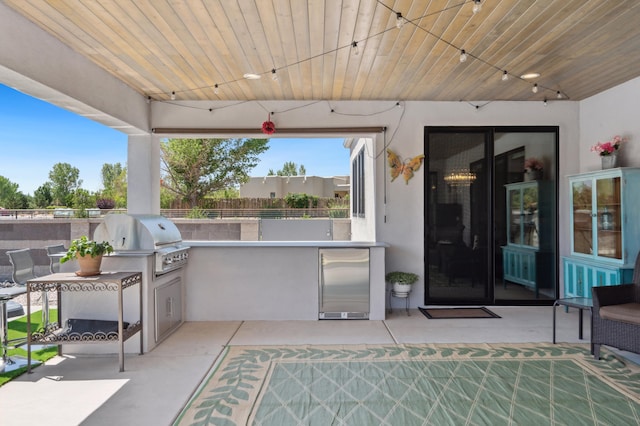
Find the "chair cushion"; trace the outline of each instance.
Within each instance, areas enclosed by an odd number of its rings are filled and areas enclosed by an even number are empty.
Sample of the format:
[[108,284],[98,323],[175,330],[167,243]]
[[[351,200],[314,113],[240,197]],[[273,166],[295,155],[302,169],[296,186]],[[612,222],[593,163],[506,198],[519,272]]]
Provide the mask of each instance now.
[[611,305],[600,307],[599,311],[600,317],[604,319],[640,325],[640,303],[627,303],[625,304]]

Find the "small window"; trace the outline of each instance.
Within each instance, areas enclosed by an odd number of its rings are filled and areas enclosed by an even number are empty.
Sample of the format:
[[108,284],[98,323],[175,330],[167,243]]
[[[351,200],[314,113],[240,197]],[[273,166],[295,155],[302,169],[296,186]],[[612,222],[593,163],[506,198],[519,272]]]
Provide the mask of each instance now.
[[352,197],[352,216],[361,218],[365,217],[365,183],[364,160],[364,146],[354,158],[352,162],[352,183],[351,187]]
[[270,198],[273,199],[276,197],[276,193],[274,192],[270,192]]

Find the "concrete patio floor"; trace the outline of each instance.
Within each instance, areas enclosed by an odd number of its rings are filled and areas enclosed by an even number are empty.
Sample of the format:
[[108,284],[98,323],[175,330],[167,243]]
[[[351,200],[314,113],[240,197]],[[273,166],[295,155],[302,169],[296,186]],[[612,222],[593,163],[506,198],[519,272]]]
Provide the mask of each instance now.
[[[25,374],[0,388],[1,423],[14,426],[39,424],[56,425],[170,425],[206,374],[225,345],[251,345],[423,343],[481,343],[552,342],[552,307],[490,307],[501,319],[428,319],[415,309],[409,317],[404,310],[396,310],[383,321],[285,321],[187,322],[153,351],[143,355],[127,354],[125,361],[125,372],[119,373],[117,355],[67,355],[55,357],[29,374]],[[557,308],[557,342],[589,342],[589,314],[585,313],[584,340],[578,340],[578,313],[574,308],[566,314],[563,308]],[[640,357],[623,353],[639,363]]]

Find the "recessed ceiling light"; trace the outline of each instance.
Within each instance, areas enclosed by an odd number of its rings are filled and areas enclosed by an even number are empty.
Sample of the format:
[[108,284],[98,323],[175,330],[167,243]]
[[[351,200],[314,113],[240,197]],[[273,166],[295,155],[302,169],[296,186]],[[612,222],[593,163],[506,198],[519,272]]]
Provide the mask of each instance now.
[[530,72],[532,73],[527,73],[520,76],[523,79],[532,79],[540,77],[540,73],[534,72]]
[[256,80],[261,78],[261,75],[252,73],[246,73],[242,76],[246,79],[252,80]]

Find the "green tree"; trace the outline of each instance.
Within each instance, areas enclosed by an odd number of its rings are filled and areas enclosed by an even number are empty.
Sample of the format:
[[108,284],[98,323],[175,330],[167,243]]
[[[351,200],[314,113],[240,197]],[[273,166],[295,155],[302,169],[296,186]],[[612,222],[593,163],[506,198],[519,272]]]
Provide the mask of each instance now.
[[318,197],[310,195],[303,193],[290,193],[285,196],[285,202],[289,208],[312,208],[317,207],[318,203]]
[[260,154],[268,150],[268,139],[232,138],[234,139],[169,139],[161,143],[161,161],[163,176],[162,185],[189,203],[191,207],[197,207],[199,201],[208,195],[217,191],[236,186],[248,180],[250,170],[258,164]]
[[4,176],[0,176],[0,206],[8,208],[15,208],[8,205],[15,201],[15,198],[19,191],[18,190],[19,185],[16,183],[14,183]]
[[18,184],[13,183],[0,175],[0,206],[11,209],[25,209],[29,207],[29,197],[16,189],[18,189]]
[[273,169],[269,169],[267,176],[275,176],[273,175],[282,176],[306,176],[306,169],[304,165],[297,166],[295,162],[285,162],[282,168],[276,172],[273,171]]
[[86,209],[90,208],[95,207],[96,203],[96,197],[88,191],[82,188],[78,188],[73,192],[72,196],[73,204],[73,208],[77,209],[76,217],[88,217]]
[[45,208],[50,206],[53,200],[51,188],[51,182],[46,182],[34,191],[33,200],[34,198],[34,204],[36,208]]
[[211,194],[210,195],[211,198],[216,199],[235,199],[240,198],[240,192],[238,188],[234,187],[229,187],[231,188],[226,188],[222,190],[216,191]]
[[173,203],[176,199],[177,198],[176,194],[171,191],[165,187],[161,185],[160,192],[160,205],[161,209],[168,209],[172,208]]
[[74,167],[67,163],[56,163],[49,173],[49,177],[51,184],[51,189],[53,200],[57,205],[70,206],[73,204],[73,192],[80,187],[83,181],[79,179],[79,169]]
[[275,173],[279,176],[297,176],[298,174],[297,169],[297,165],[293,162],[285,162],[282,169]]
[[14,194],[14,195],[7,206],[8,208],[17,209],[25,209],[29,208],[30,197],[19,191]]
[[117,180],[122,174],[125,170],[120,163],[111,164],[105,163],[102,167],[101,172],[102,182],[104,190],[107,191],[113,190],[115,186]]
[[106,163],[102,165],[101,173],[103,189],[100,193],[100,197],[113,199],[117,208],[126,208],[127,192],[127,169],[119,163],[112,164]]

